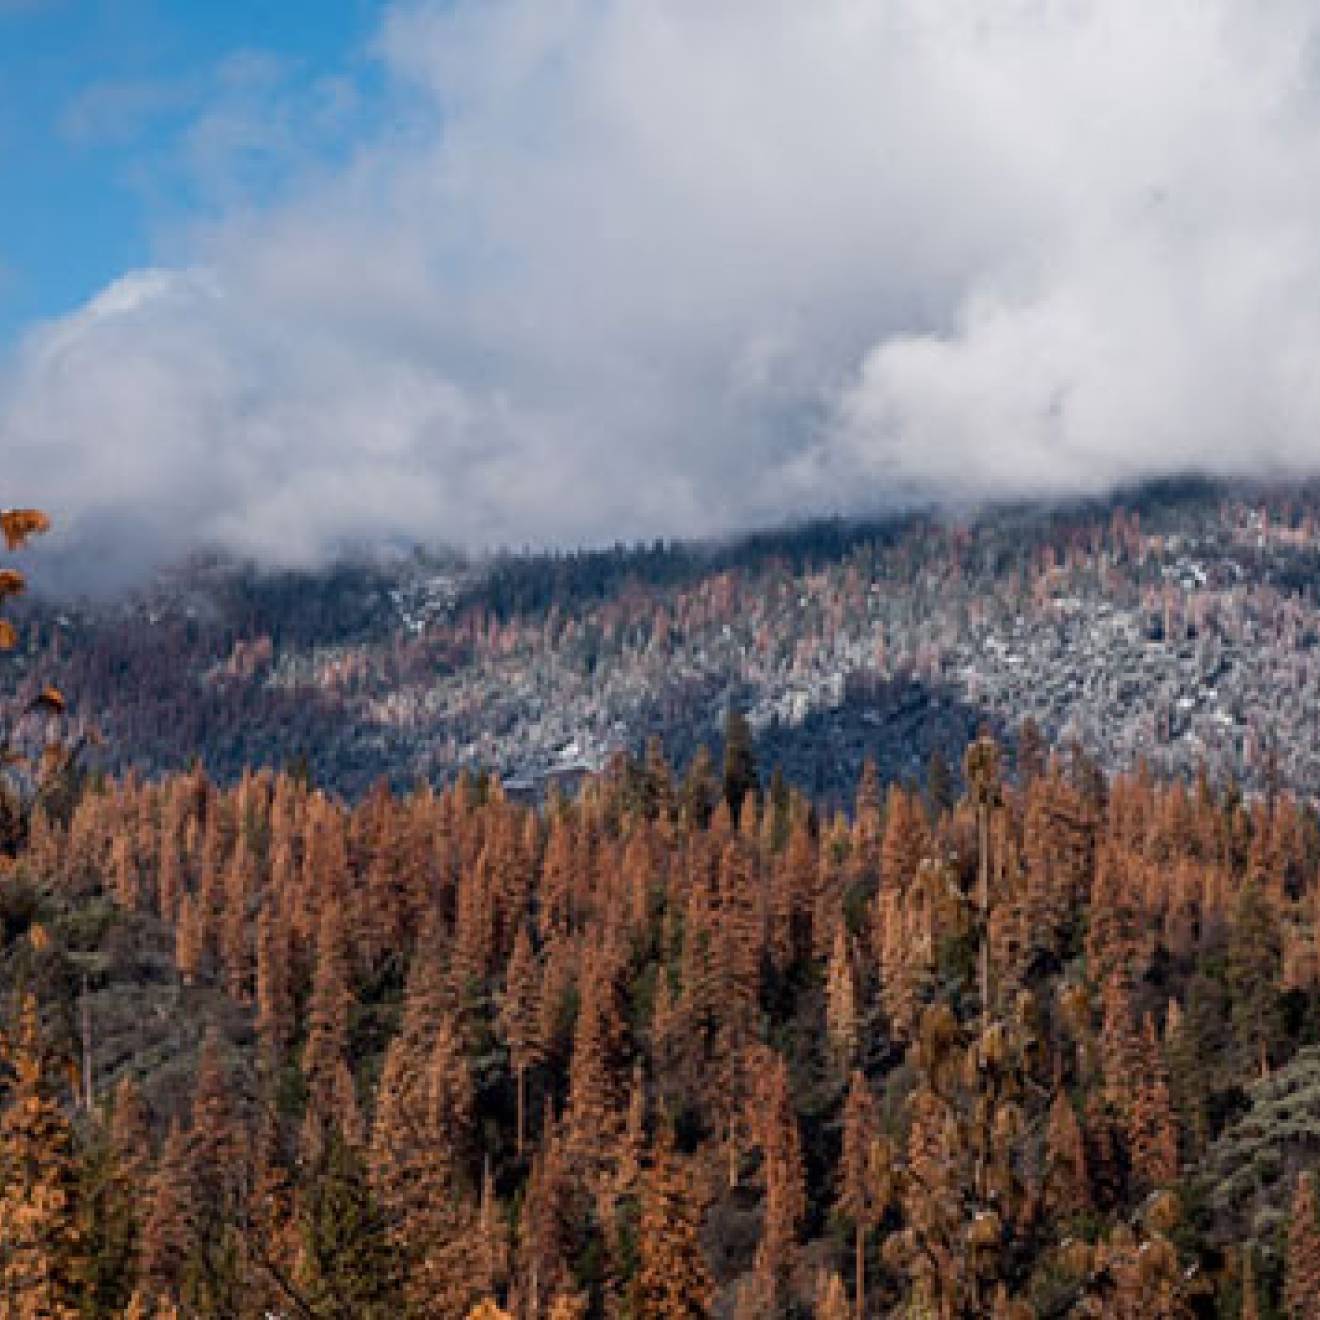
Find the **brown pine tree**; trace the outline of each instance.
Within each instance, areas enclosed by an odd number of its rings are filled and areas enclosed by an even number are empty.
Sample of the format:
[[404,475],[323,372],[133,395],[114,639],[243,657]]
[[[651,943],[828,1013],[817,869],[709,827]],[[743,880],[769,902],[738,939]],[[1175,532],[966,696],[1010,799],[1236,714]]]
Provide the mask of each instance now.
[[827,1029],[834,1056],[839,1066],[845,1070],[854,1063],[859,1041],[859,1019],[856,988],[848,937],[844,924],[841,919],[837,925],[826,977],[826,1015]]
[[582,959],[581,944],[578,939],[564,937],[554,939],[544,948],[543,953],[539,1002],[538,1047],[543,1059],[557,1065],[566,1059],[571,1051],[573,1018],[573,991]]
[[607,949],[590,949],[583,971],[581,1006],[577,1022],[570,1065],[567,1137],[576,1166],[584,1172],[595,1172],[623,1130],[629,1075],[626,1034],[618,985],[618,970],[615,955]]
[[131,838],[125,831],[114,838],[111,848],[111,883],[116,901],[124,910],[135,911],[140,906],[141,894],[141,880]]
[[1138,1236],[1125,1224],[1120,1224],[1097,1249],[1088,1298],[1081,1304],[1079,1314],[1101,1316],[1108,1320],[1190,1320],[1193,1313],[1188,1304],[1184,1282],[1184,1274],[1175,1249],[1168,1238],[1157,1232]]
[[852,1223],[854,1232],[854,1296],[857,1317],[865,1316],[866,1278],[866,1235],[877,1226],[886,1211],[892,1191],[893,1154],[880,1136],[878,1112],[873,1095],[862,1073],[854,1070],[844,1112],[843,1145],[839,1171],[837,1208],[841,1216]]
[[204,927],[200,910],[192,895],[184,892],[179,901],[176,935],[175,962],[184,986],[190,986],[195,982],[201,971],[204,949]]
[[191,1278],[184,1300],[204,1314],[231,1314],[239,1308],[243,1291],[242,1244],[238,1227],[251,1179],[249,1143],[234,1104],[234,1087],[229,1072],[227,1048],[214,1028],[206,1035],[199,1060],[192,1104],[192,1119],[186,1140],[187,1184],[192,1189],[195,1230],[190,1268]]
[[[721,852],[714,909],[709,915],[713,928],[707,931],[710,951],[709,989],[715,997],[716,1012],[736,1032],[750,1032],[758,1011],[762,955],[765,945],[765,918],[755,858],[742,840],[732,837]],[[699,938],[701,930],[692,931],[692,938]]]
[[1169,1092],[1168,1075],[1160,1043],[1151,1018],[1147,1017],[1144,1025],[1142,1051],[1143,1059],[1142,1078],[1128,1114],[1128,1140],[1134,1175],[1146,1188],[1169,1187],[1178,1177],[1178,1133]]
[[223,896],[223,910],[220,923],[220,960],[229,994],[240,1002],[250,1002],[252,992],[253,962],[249,910],[258,883],[256,862],[245,839],[241,837],[224,873]]
[[372,1190],[390,1225],[390,1240],[403,1266],[408,1299],[424,1315],[429,1304],[443,1314],[462,1314],[477,1301],[484,1284],[472,1267],[480,1245],[480,1219],[464,1174],[464,1161],[471,1131],[473,1098],[471,1077],[461,1052],[452,1019],[442,1020],[426,1058],[419,1060],[414,1044],[401,1033],[387,1050],[368,1159]]
[[137,1281],[143,1187],[153,1163],[148,1114],[133,1079],[125,1075],[116,1089],[107,1133],[95,1128],[84,1146],[82,1198],[84,1239],[90,1267],[84,1290],[84,1307],[98,1313],[116,1311],[128,1303]]
[[252,1172],[244,1204],[245,1215],[242,1247],[248,1262],[244,1314],[277,1314],[290,1301],[291,1281],[296,1277],[298,1256],[294,1188],[285,1166],[278,1112],[272,1096],[264,1098],[254,1137],[251,1162]]
[[643,1187],[639,1243],[640,1257],[630,1292],[635,1315],[665,1320],[692,1320],[710,1315],[714,1286],[699,1242],[700,1212],[690,1174],[674,1150],[671,1133],[663,1124],[654,1143]]
[[1299,1175],[1292,1203],[1288,1237],[1284,1298],[1285,1309],[1290,1320],[1310,1320],[1320,1314],[1320,1224],[1314,1178],[1310,1171],[1304,1171]]
[[77,1199],[77,1173],[71,1126],[51,1094],[50,1064],[41,1037],[35,1000],[30,995],[23,1000],[12,1039],[6,1043],[3,1060],[14,1076],[8,1105],[0,1116],[0,1316],[7,1320],[75,1320],[79,1314],[78,1293],[84,1266]]
[[882,886],[888,890],[902,890],[914,879],[919,862],[930,853],[929,831],[924,812],[917,798],[899,785],[892,785],[889,791],[885,811],[885,822],[880,854]]
[[852,1320],[852,1317],[862,1317],[865,1313],[859,1308],[855,1311],[850,1308],[844,1283],[838,1273],[831,1271],[821,1279],[817,1289],[817,1298],[814,1313],[816,1320]]
[[192,816],[194,798],[190,778],[182,774],[162,785],[157,848],[157,888],[159,913],[163,920],[174,921],[177,901],[185,886],[185,838]]
[[764,1185],[764,1209],[761,1236],[756,1255],[755,1269],[775,1296],[782,1296],[797,1265],[800,1229],[806,1210],[805,1174],[799,1129],[791,1098],[787,1063],[782,1055],[772,1054],[763,1061],[756,1100],[757,1113],[752,1126],[762,1153]]
[[140,1276],[144,1293],[154,1301],[177,1300],[181,1297],[186,1270],[196,1242],[198,1227],[198,1205],[186,1135],[177,1121],[169,1130],[156,1167],[145,1188],[141,1238]]
[[1260,1320],[1258,1288],[1256,1283],[1253,1253],[1250,1244],[1242,1249],[1242,1299],[1239,1314],[1239,1320]]
[[189,1152],[193,1167],[193,1180],[209,1209],[227,1210],[247,1182],[247,1158],[248,1143],[233,1105],[234,1086],[229,1073],[225,1047],[217,1030],[211,1029],[205,1038],[198,1064],[192,1106],[192,1120],[189,1136]]
[[516,1086],[516,1149],[519,1157],[523,1155],[526,1127],[526,1081],[529,1070],[537,1066],[544,1056],[540,1028],[540,982],[538,964],[525,926],[520,925],[506,969],[505,989],[500,1001],[499,1023],[509,1048]]
[[1090,1200],[1084,1136],[1074,1108],[1062,1086],[1058,1086],[1051,1107],[1046,1137],[1045,1197],[1047,1206],[1054,1215],[1065,1217],[1080,1214],[1088,1208]]
[[349,1017],[353,998],[349,977],[349,958],[342,904],[331,898],[321,904],[313,982],[308,1007],[308,1033],[301,1066],[307,1084],[308,1100],[303,1132],[304,1153],[314,1158],[325,1135],[332,1129],[338,1130],[350,1145],[360,1145],[363,1133],[353,1082],[347,1063]]
[[951,1314],[963,1290],[964,1264],[964,1219],[963,1190],[960,1180],[966,1157],[956,1119],[948,1103],[928,1085],[920,1087],[911,1100],[911,1121],[908,1137],[903,1207],[907,1228],[886,1242],[886,1259],[911,1277],[915,1301],[936,1315]]
[[152,1161],[149,1115],[138,1087],[130,1075],[125,1075],[115,1089],[110,1131],[110,1139],[116,1166],[127,1185],[139,1189]]
[[1143,1074],[1143,1052],[1141,1042],[1133,1024],[1129,989],[1120,975],[1114,973],[1104,985],[1102,995],[1102,1024],[1099,1042],[1099,1052],[1105,1098],[1120,1114],[1127,1115],[1135,1103],[1136,1089]]
[[538,931],[542,941],[548,941],[553,935],[569,933],[573,925],[572,898],[575,886],[574,879],[577,862],[574,837],[569,819],[565,811],[551,814],[549,833],[544,854],[539,888]]
[[269,1072],[282,1064],[294,1031],[294,1010],[290,976],[290,953],[287,930],[279,921],[272,894],[261,905],[257,926],[256,969],[257,1030],[263,1067]]
[[547,1299],[568,1285],[571,1275],[569,1264],[578,1243],[582,1220],[582,1208],[571,1177],[563,1139],[551,1113],[547,1112],[542,1125],[542,1142],[532,1164],[519,1223],[518,1249],[520,1288],[529,1315],[539,1315]]

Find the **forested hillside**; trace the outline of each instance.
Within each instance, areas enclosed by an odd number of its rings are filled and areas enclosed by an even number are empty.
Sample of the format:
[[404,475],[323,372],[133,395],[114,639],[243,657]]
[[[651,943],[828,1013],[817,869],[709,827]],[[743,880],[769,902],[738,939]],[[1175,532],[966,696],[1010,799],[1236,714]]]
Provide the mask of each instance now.
[[462,770],[497,772],[512,792],[541,795],[549,783],[601,770],[616,750],[636,754],[656,736],[674,765],[685,767],[702,743],[714,745],[728,709],[744,709],[758,737],[762,760],[819,800],[844,805],[869,754],[885,780],[920,781],[934,752],[952,765],[982,723],[1005,735],[1028,717],[1058,743],[1077,741],[1110,770],[1131,770],[1143,758],[1164,775],[1193,776],[1202,762],[1261,793],[1278,784],[1311,795],[1320,783],[1320,749],[1307,733],[1320,719],[1320,488],[1179,483],[1069,507],[991,507],[965,517],[914,515],[876,524],[820,523],[727,544],[654,546],[470,560],[424,552],[284,574],[216,558],[197,558],[166,573],[135,597],[90,605],[35,603],[25,612],[17,681],[57,683],[104,736],[95,764],[150,775],[186,770],[197,757],[223,783],[256,766],[305,766],[321,786],[357,798],[382,776],[401,791],[421,780],[447,784]]
[[963,796],[932,800],[863,774],[848,814],[819,813],[798,791],[762,788],[745,745],[676,779],[658,752],[616,759],[574,797],[522,805],[482,776],[401,796],[380,788],[351,806],[288,774],[252,773],[224,789],[202,773],[94,786],[61,812],[41,810],[2,880],[5,1093],[0,1119],[3,1315],[380,1317],[559,1316],[1307,1317],[1320,1313],[1320,1231],[1314,1182],[1320,1109],[1320,829],[1313,811],[1286,794],[1249,800],[1223,784],[1104,776],[1085,756],[1055,754],[1029,729],[1011,761],[987,738],[968,749]]

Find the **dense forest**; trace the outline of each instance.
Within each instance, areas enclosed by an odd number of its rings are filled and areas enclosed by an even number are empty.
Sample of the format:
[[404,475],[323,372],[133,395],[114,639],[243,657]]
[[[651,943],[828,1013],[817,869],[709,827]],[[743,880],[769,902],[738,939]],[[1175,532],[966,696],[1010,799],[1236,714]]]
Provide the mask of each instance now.
[[2,882],[5,1100],[0,1116],[0,1313],[16,1316],[808,1316],[1312,1316],[1320,1312],[1320,1230],[1313,1177],[1320,1120],[1320,825],[1289,796],[1246,801],[1230,786],[1105,777],[1081,754],[1054,755],[1028,727],[1009,765],[989,737],[968,748],[961,796],[947,778],[920,794],[862,775],[853,811],[825,817],[781,781],[764,788],[736,722],[722,769],[702,755],[678,781],[659,754],[619,759],[572,798],[518,804],[490,777],[397,795],[382,787],[351,807],[290,774],[254,773],[223,789],[202,773],[91,785],[39,809]]
[[[543,799],[516,796],[491,772],[343,798],[318,785],[307,765],[216,779],[203,767],[150,778],[86,773],[83,738],[59,688],[27,688],[7,736],[0,790],[0,1318],[151,1317],[641,1320],[645,1317],[1232,1318],[1320,1315],[1320,814],[1276,778],[1250,796],[1230,777],[1109,773],[1076,742],[1055,747],[1033,721],[973,737],[956,767],[934,755],[921,785],[883,779],[874,745],[844,811],[761,769],[748,720],[729,713],[719,763],[702,748],[676,770],[658,739]],[[47,524],[32,511],[3,511],[0,526],[12,549]],[[4,569],[0,596],[19,594],[23,575]],[[5,620],[0,650],[19,641]]]

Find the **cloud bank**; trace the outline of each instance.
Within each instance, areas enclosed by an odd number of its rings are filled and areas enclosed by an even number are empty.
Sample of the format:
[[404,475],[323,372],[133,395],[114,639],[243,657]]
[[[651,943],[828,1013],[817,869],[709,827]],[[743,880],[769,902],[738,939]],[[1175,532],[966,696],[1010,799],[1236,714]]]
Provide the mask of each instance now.
[[1074,493],[1169,471],[1273,473],[1320,470],[1320,15],[1304,0],[1003,0],[718,0],[461,0],[392,8],[375,50],[391,110],[374,133],[258,206],[235,200],[190,236],[182,262],[127,274],[73,315],[32,329],[0,379],[0,460],[23,498],[54,510],[68,546],[113,565],[209,542],[278,562],[311,562],[353,539],[396,536],[482,547],[715,533],[813,512],[868,512],[904,499]]

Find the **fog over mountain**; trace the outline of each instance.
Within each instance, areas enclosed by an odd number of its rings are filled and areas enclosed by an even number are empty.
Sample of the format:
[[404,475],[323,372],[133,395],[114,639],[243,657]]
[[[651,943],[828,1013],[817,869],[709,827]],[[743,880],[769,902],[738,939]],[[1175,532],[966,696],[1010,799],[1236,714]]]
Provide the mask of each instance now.
[[1320,470],[1320,12],[1303,1],[1012,0],[989,8],[962,0],[459,0],[394,6],[374,47],[387,113],[332,165],[296,162],[272,201],[236,202],[171,246],[171,262],[126,273],[71,316],[31,328],[0,375],[0,457],[16,497],[51,508],[69,562],[114,578],[203,541],[278,562],[313,562],[349,539],[399,536],[483,546],[716,533],[814,512],[869,512],[899,500],[1075,493],[1173,470],[1269,474]]

